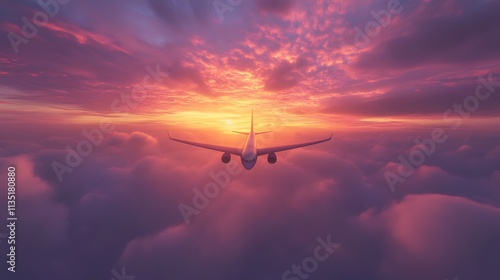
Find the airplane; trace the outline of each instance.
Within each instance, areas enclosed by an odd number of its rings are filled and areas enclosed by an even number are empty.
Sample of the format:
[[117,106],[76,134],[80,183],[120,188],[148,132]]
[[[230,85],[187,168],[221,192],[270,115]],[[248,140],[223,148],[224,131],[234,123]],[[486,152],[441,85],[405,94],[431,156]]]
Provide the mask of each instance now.
[[315,141],[308,142],[288,145],[262,148],[258,148],[256,144],[256,135],[272,132],[271,131],[259,132],[254,132],[253,123],[253,110],[252,112],[250,133],[233,131],[233,132],[247,135],[247,138],[243,147],[244,148],[238,148],[221,146],[208,144],[189,141],[171,137],[167,131],[170,140],[190,145],[208,149],[223,152],[221,159],[221,161],[225,164],[229,163],[231,159],[231,155],[240,156],[242,165],[246,170],[250,170],[255,166],[258,156],[264,155],[268,155],[267,160],[269,164],[275,164],[277,160],[276,152],[279,152],[322,143],[331,140],[333,133],[327,138]]

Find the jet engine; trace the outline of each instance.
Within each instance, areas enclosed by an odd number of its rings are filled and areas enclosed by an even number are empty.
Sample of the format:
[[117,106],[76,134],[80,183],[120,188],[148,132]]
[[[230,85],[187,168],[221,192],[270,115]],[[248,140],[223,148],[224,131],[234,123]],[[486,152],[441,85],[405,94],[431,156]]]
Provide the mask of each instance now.
[[227,152],[223,154],[221,158],[221,161],[226,164],[230,162],[231,158],[231,157],[230,153],[227,153]]
[[267,159],[268,163],[273,164],[275,164],[277,161],[277,157],[275,153],[269,153]]

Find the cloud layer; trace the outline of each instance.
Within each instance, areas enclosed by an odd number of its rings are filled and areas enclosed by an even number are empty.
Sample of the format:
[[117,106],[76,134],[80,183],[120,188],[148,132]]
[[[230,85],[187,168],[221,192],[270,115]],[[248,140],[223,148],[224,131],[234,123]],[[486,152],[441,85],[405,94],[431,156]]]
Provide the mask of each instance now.
[[492,279],[499,275],[497,270],[500,205],[499,179],[500,155],[499,136],[478,136],[454,135],[442,146],[404,182],[396,185],[394,194],[385,180],[384,173],[398,166],[398,155],[407,156],[415,146],[412,139],[420,137],[421,133],[384,135],[374,134],[341,134],[336,136],[336,141],[314,148],[281,153],[277,165],[270,165],[261,157],[252,172],[242,171],[229,177],[229,184],[198,213],[190,216],[190,224],[186,224],[179,209],[179,203],[193,206],[194,188],[203,191],[205,184],[216,182],[209,173],[219,174],[227,169],[216,153],[200,150],[179,150],[180,145],[144,132],[115,132],[59,182],[51,166],[52,161],[64,162],[67,152],[61,143],[77,143],[78,134],[63,141],[50,137],[38,139],[36,145],[1,142],[10,152],[2,151],[1,170],[9,164],[17,166],[19,182],[19,216],[25,227],[19,237],[19,257],[24,263],[17,274],[23,279],[34,277],[41,272],[52,278],[63,277],[75,279],[110,278],[114,269],[120,272],[125,266],[127,274],[143,279],[169,278],[174,279],[279,279],[286,270],[311,255],[318,236],[343,244],[327,261],[321,262],[312,277],[331,278],[401,279],[412,273],[417,279],[444,279],[455,276]]

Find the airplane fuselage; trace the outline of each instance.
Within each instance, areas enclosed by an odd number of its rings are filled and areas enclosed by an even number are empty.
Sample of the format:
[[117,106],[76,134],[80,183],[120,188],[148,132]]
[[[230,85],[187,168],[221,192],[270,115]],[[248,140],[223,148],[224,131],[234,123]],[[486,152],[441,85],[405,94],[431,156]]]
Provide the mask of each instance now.
[[257,155],[256,138],[252,127],[252,130],[248,135],[244,146],[242,151],[241,160],[243,167],[248,170],[252,169],[255,165],[257,160]]

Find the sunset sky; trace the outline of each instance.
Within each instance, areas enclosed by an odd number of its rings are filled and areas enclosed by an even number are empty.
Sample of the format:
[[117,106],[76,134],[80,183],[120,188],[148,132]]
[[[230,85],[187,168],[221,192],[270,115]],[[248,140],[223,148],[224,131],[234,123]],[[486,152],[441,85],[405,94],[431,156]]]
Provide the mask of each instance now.
[[[318,237],[342,244],[308,276],[312,279],[487,279],[500,278],[500,1],[491,0],[310,0],[103,0],[3,0],[0,4],[0,183],[7,182],[7,166],[16,165],[18,184],[18,271],[14,274],[2,269],[2,279],[112,279],[124,269],[137,280],[176,279],[304,279],[297,274],[283,275],[289,269],[314,253]],[[232,131],[249,131],[252,109],[256,131],[274,131],[258,137],[258,145],[269,146],[320,139],[334,133],[333,140],[313,147],[278,153],[278,162],[271,166],[263,156],[252,171],[238,170],[216,197],[187,224],[178,208],[182,203],[193,205],[193,196],[229,167],[220,162],[221,153],[187,146],[168,140],[168,133],[188,140],[235,146],[242,145],[245,137]],[[67,156],[90,140],[94,136],[90,152],[70,167]],[[411,169],[404,162],[414,162],[416,153],[426,156]],[[240,158],[233,157],[231,168],[241,168]],[[3,263],[8,246],[0,239]],[[59,175],[55,163],[68,168]],[[432,152],[425,154],[426,145],[433,141]],[[7,214],[0,209],[2,228]],[[7,192],[2,190],[2,209]]]

